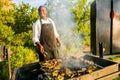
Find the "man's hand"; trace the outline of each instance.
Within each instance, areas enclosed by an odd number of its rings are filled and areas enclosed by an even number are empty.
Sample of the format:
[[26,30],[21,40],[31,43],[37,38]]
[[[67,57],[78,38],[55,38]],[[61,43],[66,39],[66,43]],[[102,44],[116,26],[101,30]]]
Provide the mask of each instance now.
[[37,46],[38,46],[41,53],[45,52],[44,51],[44,49],[43,45],[40,44],[40,42],[36,42]]
[[40,46],[39,49],[40,47],[40,52],[43,53],[44,52],[44,48],[41,44]]

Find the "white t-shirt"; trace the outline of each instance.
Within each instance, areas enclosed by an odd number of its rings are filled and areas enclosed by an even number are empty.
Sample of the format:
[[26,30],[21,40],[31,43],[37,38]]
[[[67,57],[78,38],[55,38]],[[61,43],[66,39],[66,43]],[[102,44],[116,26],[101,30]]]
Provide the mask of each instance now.
[[[35,44],[36,42],[40,42],[39,39],[40,39],[41,31],[41,26],[40,19],[39,19],[33,24],[32,28],[33,34],[32,35],[32,39],[34,43],[35,46],[37,45]],[[52,23],[54,31],[54,32],[56,39],[59,35],[57,32],[55,24],[53,20],[49,18],[46,19],[48,20],[45,20],[41,19],[42,24]]]

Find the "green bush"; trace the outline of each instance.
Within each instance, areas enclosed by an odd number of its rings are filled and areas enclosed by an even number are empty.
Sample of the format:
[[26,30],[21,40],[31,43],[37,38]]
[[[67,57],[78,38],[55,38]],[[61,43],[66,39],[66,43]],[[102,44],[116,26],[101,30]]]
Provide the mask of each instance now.
[[1,22],[0,25],[0,44],[10,44],[13,38],[14,32],[12,29],[12,28],[2,24]]
[[22,46],[14,47],[16,46],[12,47],[11,46],[11,51],[12,49],[13,53],[11,57],[11,62],[12,68],[19,67],[20,67],[26,64],[37,62],[38,60],[36,56],[36,54],[33,50],[26,48]]
[[0,62],[0,80],[8,80],[9,78],[8,73],[9,75],[8,71],[9,73],[8,68],[8,62],[4,61],[2,62]]

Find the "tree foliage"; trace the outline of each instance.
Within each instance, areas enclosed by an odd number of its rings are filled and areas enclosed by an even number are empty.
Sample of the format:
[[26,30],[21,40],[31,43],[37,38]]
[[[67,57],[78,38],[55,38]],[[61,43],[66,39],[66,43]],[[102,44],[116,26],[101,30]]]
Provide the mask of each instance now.
[[32,29],[31,28],[31,27],[33,23],[38,17],[38,13],[36,9],[37,8],[32,8],[32,10],[29,4],[22,3],[17,6],[15,6],[15,14],[14,12],[15,18],[15,23],[13,27],[12,25],[12,27],[15,32],[16,33],[27,32]]
[[89,5],[90,7],[90,2],[88,3],[87,1],[89,0],[78,0],[78,1],[75,6],[72,10],[73,14],[74,12],[75,17],[75,21],[77,26],[76,25],[76,30],[79,32],[81,32],[84,39],[84,44],[86,44],[90,45],[90,10]]
[[14,10],[2,11],[4,10],[0,11],[0,21],[5,25],[9,26],[13,26],[14,24]]
[[[38,59],[37,59],[35,50],[32,40],[32,29],[33,21],[34,23],[37,18],[38,18],[38,14],[37,9],[32,7],[28,4],[21,3],[21,4],[17,6],[15,5],[13,5],[14,9],[7,10],[7,11],[2,9],[2,6],[0,6],[0,44],[3,44],[10,48],[12,52],[11,59],[11,64],[13,70],[16,67],[20,67],[26,64],[32,63],[38,61]],[[3,3],[1,2],[0,2],[1,5]]]
[[8,69],[8,62],[4,61],[2,62],[0,62],[0,80],[9,80]]
[[35,52],[32,40],[32,27],[33,23],[38,17],[38,13],[36,8],[30,8],[32,7],[28,4],[21,3],[20,5],[16,6],[15,7],[15,11],[14,15],[15,23],[12,27],[13,31],[14,30],[15,34],[14,37],[13,35],[14,39],[11,44],[12,46],[11,45],[13,53],[13,54],[11,58],[11,60],[13,67],[19,67],[26,64],[35,62],[36,60],[37,62],[36,53],[37,52]]
[[35,53],[33,50],[26,47],[20,46],[16,47],[12,46],[14,47],[11,47],[11,49],[13,52],[13,54],[11,58],[11,64],[13,69],[17,67],[20,67],[26,64],[32,63],[38,61]]
[[13,39],[14,32],[11,27],[6,26],[8,25],[2,25],[4,24],[0,23],[0,44],[4,44],[8,45],[12,43],[11,42]]

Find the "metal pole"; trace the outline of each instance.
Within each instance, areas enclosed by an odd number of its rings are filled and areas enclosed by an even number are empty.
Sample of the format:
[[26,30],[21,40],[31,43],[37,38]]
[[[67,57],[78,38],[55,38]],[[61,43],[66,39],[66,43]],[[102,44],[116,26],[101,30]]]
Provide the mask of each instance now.
[[110,29],[110,53],[112,56],[112,45],[113,33],[113,15],[114,17],[113,12],[113,0],[111,0],[111,9],[110,16],[111,20]]
[[103,49],[102,42],[99,42],[99,58],[103,58]]

